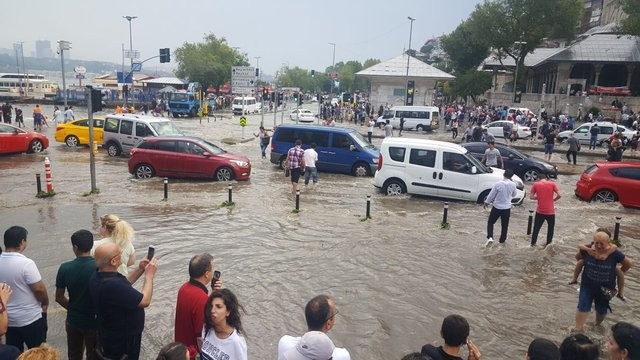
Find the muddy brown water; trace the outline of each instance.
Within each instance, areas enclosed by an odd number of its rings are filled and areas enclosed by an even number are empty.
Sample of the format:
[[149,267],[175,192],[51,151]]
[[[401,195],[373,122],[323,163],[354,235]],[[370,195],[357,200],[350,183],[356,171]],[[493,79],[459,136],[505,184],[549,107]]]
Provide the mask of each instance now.
[[[305,330],[303,307],[310,298],[323,292],[335,297],[340,313],[330,336],[338,346],[347,347],[353,359],[397,359],[429,342],[441,343],[439,330],[442,319],[453,312],[465,316],[471,324],[471,336],[486,359],[521,359],[531,339],[541,336],[560,342],[573,327],[578,288],[566,285],[573,270],[576,244],[587,241],[598,226],[613,226],[615,216],[621,216],[623,251],[634,260],[639,260],[640,210],[622,208],[619,204],[589,204],[574,198],[573,192],[578,175],[563,175],[557,180],[564,198],[557,202],[556,244],[549,249],[529,248],[526,233],[528,210],[536,207],[531,200],[513,209],[507,247],[482,248],[488,213],[473,203],[451,202],[449,209],[450,230],[441,230],[443,200],[411,196],[389,198],[376,191],[370,178],[357,178],[346,175],[321,173],[317,191],[302,191],[299,214],[294,213],[295,199],[289,192],[289,181],[267,160],[261,160],[257,141],[221,146],[227,150],[248,155],[254,164],[250,181],[233,184],[234,208],[220,207],[227,198],[227,184],[210,181],[170,180],[168,201],[163,201],[162,179],[134,180],[127,170],[127,158],[109,158],[103,150],[96,157],[98,195],[83,196],[90,188],[88,147],[70,148],[53,140],[54,128],[45,129],[52,146],[43,154],[19,154],[0,157],[0,220],[3,230],[16,223],[30,230],[26,255],[35,260],[47,285],[51,302],[48,342],[65,352],[64,310],[54,302],[55,276],[60,264],[73,258],[69,237],[77,229],[99,230],[99,216],[113,212],[130,223],[136,231],[135,244],[138,259],[144,256],[148,245],[155,245],[159,263],[152,304],[146,311],[142,358],[154,359],[161,346],[173,340],[174,307],[177,290],[187,278],[187,265],[191,256],[204,251],[214,254],[216,269],[222,271],[223,285],[236,293],[248,312],[244,317],[249,353],[251,359],[275,359],[278,340],[284,334],[302,334]],[[614,299],[605,329],[590,328],[586,334],[605,344],[610,324],[623,319],[638,324],[640,291],[636,267],[627,273],[627,304]],[[198,135],[220,144],[222,138],[243,136],[237,117],[201,123],[193,119],[177,119],[178,126],[190,135]],[[35,199],[35,172],[42,172],[45,155],[52,162],[55,198]],[[261,116],[252,114],[243,135],[248,138],[257,130]],[[372,196],[372,219],[363,221],[367,194]],[[445,134],[419,135],[407,131],[405,136],[444,138]],[[273,114],[265,114],[265,126],[273,126]]]

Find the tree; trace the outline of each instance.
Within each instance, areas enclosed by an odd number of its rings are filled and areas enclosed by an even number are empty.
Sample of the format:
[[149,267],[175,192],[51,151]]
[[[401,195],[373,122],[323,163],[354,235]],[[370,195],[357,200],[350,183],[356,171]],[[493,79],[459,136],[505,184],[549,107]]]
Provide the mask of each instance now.
[[479,31],[478,26],[474,23],[475,19],[471,18],[462,23],[451,33],[442,37],[441,42],[443,48],[447,54],[453,67],[453,73],[461,73],[478,66],[489,54],[489,46],[486,40],[485,34]]
[[180,47],[176,49],[174,53],[178,67],[175,73],[177,77],[187,79],[191,82],[200,82],[205,88],[211,85],[217,88],[231,79],[231,71],[233,66],[249,66],[247,56],[228,46],[224,37],[218,38],[213,34],[209,34],[204,37],[204,43],[185,43]]
[[455,80],[448,82],[447,90],[447,94],[455,98],[459,97],[466,99],[470,96],[474,103],[477,103],[476,97],[483,94],[492,87],[492,76],[489,72],[484,72],[471,69],[466,72],[459,74]]
[[619,0],[619,3],[622,9],[627,15],[628,17],[623,20],[618,30],[623,34],[633,35],[640,36],[640,0]]

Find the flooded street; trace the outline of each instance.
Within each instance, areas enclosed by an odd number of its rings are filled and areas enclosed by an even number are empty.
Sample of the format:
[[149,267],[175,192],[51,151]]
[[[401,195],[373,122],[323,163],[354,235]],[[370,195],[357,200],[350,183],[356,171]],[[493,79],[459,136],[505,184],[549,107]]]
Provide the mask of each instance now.
[[[152,304],[147,310],[142,354],[144,359],[154,359],[161,346],[172,341],[176,290],[188,279],[187,264],[193,254],[211,252],[225,286],[233,291],[247,310],[244,323],[250,359],[275,359],[279,337],[285,334],[298,335],[305,332],[304,307],[308,300],[321,292],[334,296],[340,311],[335,327],[329,334],[337,346],[348,348],[353,359],[397,359],[429,342],[443,343],[438,335],[442,319],[453,312],[466,316],[471,326],[471,337],[486,359],[520,359],[534,337],[546,337],[560,343],[573,326],[577,299],[577,286],[567,286],[575,265],[576,244],[589,240],[597,226],[613,227],[615,216],[622,216],[621,239],[624,253],[637,263],[626,276],[626,304],[617,299],[612,301],[613,312],[605,322],[606,331],[592,328],[586,334],[605,344],[610,327],[615,321],[640,319],[640,285],[638,267],[640,263],[640,210],[623,208],[620,204],[592,204],[579,201],[573,194],[578,175],[560,175],[558,182],[563,198],[557,202],[555,245],[548,249],[530,248],[526,232],[528,212],[536,207],[530,199],[512,210],[507,247],[483,248],[488,211],[473,203],[451,202],[449,208],[450,229],[441,231],[443,201],[413,196],[389,198],[376,191],[370,178],[358,178],[347,175],[320,173],[318,190],[301,192],[300,212],[294,214],[295,196],[289,193],[291,183],[268,159],[261,159],[258,140],[231,145],[220,143],[223,138],[243,136],[236,116],[219,120],[176,119],[176,123],[186,134],[201,136],[229,151],[247,155],[252,161],[251,181],[233,184],[233,208],[220,207],[227,198],[227,184],[211,181],[170,180],[168,201],[163,201],[163,179],[136,180],[127,171],[127,157],[110,158],[103,149],[96,156],[98,195],[84,196],[90,189],[89,148],[70,148],[54,141],[54,126],[43,131],[50,138],[50,148],[42,154],[19,154],[0,157],[0,222],[3,233],[10,225],[21,225],[30,230],[26,255],[38,264],[51,298],[48,341],[66,354],[65,312],[54,300],[56,272],[60,264],[73,258],[69,237],[76,229],[90,229],[97,235],[100,216],[112,213],[129,222],[137,232],[134,243],[138,259],[145,257],[147,245],[154,245],[159,261]],[[42,173],[44,188],[44,156],[51,160],[56,197],[36,199],[35,173]],[[261,115],[251,115],[243,134],[248,139],[258,130]],[[371,220],[364,219],[367,194],[372,196]],[[265,114],[265,127],[273,127],[273,113]],[[407,136],[431,137],[407,132]],[[558,162],[564,162],[563,154],[557,154]],[[547,233],[544,225],[541,238]]]

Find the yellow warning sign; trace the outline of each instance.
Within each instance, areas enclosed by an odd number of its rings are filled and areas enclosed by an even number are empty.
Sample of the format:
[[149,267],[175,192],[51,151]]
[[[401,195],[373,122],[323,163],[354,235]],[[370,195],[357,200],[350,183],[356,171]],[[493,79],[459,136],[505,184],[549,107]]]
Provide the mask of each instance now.
[[247,120],[245,116],[241,116],[243,117],[240,117],[240,126],[245,127],[247,124]]

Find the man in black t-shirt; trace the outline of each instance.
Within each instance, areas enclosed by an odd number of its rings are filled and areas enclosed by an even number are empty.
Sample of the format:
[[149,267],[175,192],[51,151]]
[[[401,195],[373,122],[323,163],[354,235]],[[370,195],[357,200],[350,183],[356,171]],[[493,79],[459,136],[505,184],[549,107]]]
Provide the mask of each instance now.
[[467,345],[469,351],[468,360],[476,360],[480,359],[481,354],[475,345],[468,338],[470,330],[469,325],[466,319],[459,315],[448,315],[443,321],[440,332],[445,342],[444,346],[436,347],[428,343],[422,347],[421,354],[428,356],[436,360],[463,360],[459,356],[460,350],[463,345]]

